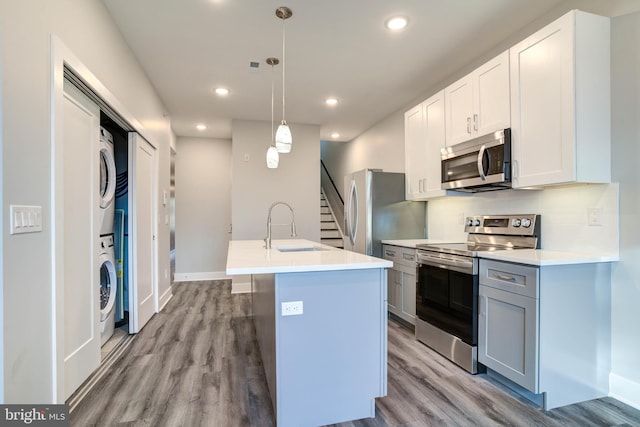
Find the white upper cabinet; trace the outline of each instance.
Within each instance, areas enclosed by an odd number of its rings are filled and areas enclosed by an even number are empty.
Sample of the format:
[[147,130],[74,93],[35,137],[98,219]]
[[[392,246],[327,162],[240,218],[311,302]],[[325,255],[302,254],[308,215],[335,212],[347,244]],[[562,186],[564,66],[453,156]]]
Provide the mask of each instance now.
[[441,189],[441,150],[445,145],[444,91],[440,91],[432,97],[409,110],[405,114],[405,152],[406,200],[422,200],[446,195],[445,191]]
[[610,182],[610,27],[608,18],[573,10],[510,49],[513,184],[514,188],[582,182],[599,183]]
[[502,129],[510,127],[510,106],[509,51],[505,51],[463,78],[452,84],[445,89],[446,110],[446,137],[447,145],[452,145]]

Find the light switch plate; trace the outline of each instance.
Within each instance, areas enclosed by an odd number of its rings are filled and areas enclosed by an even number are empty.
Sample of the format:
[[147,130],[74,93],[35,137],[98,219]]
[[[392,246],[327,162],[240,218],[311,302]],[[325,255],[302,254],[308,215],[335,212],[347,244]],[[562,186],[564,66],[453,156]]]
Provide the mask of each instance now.
[[16,234],[38,232],[42,232],[42,206],[10,205],[10,235]]

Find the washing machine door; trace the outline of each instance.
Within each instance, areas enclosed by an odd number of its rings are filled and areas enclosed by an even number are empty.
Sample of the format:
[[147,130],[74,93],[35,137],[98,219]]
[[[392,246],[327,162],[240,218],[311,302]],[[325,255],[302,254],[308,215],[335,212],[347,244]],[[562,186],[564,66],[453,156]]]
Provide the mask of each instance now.
[[99,263],[100,261],[100,320],[103,321],[107,318],[110,313],[114,308],[116,299],[117,279],[115,266],[112,259],[105,253],[100,255]]
[[100,145],[100,207],[103,208],[107,207],[112,201],[115,195],[116,183],[116,168],[112,143],[101,140]]

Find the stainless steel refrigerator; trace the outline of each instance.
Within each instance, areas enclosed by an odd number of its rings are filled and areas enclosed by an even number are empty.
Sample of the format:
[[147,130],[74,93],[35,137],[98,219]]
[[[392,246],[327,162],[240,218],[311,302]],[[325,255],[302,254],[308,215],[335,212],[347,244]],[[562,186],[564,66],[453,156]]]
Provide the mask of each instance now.
[[348,250],[378,257],[382,257],[382,240],[409,239],[417,239],[426,238],[426,202],[405,201],[405,173],[392,173],[374,169],[365,169],[345,176],[345,229],[344,248]]

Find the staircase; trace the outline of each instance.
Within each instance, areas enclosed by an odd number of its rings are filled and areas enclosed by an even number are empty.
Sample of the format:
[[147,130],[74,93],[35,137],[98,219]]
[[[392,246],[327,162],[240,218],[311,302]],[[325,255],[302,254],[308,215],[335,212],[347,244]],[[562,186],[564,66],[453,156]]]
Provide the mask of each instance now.
[[321,209],[321,243],[338,248],[343,248],[343,237],[341,232],[330,209],[323,192],[321,191],[320,203]]

